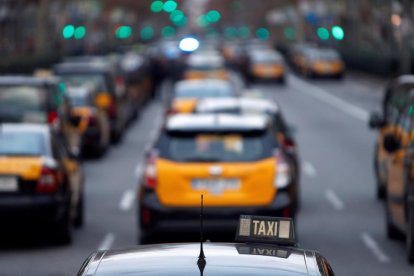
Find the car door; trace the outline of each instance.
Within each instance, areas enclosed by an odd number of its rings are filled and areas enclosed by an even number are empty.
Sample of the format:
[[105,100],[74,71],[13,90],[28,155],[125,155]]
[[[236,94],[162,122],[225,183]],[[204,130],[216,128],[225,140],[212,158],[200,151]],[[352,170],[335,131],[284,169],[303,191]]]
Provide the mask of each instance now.
[[387,183],[387,202],[393,222],[401,229],[405,229],[405,184],[407,168],[406,166],[409,146],[412,144],[411,137],[411,131],[413,127],[413,117],[414,107],[409,104],[400,117],[398,125],[396,127],[396,133],[400,140],[401,145],[398,150],[390,155],[389,171]]

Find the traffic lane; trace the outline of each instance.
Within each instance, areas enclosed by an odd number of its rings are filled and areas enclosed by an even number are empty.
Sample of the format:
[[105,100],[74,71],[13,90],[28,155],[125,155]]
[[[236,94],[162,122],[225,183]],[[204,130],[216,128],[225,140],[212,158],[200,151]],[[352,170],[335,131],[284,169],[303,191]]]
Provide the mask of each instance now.
[[381,111],[381,102],[382,102],[387,82],[383,79],[370,76],[365,78],[363,77],[365,76],[354,73],[353,74],[347,75],[341,80],[337,80],[328,78],[311,79],[307,79],[297,76],[298,79],[306,81],[308,85],[315,86],[326,91],[329,91],[329,93],[349,102],[357,107],[363,109],[367,112],[376,111]]
[[[308,90],[313,90],[309,86],[307,92],[303,91],[308,83],[303,81],[298,86],[295,77],[289,77],[289,85],[285,87],[261,84],[254,86],[264,90],[279,102],[289,123],[293,123],[298,130],[297,134],[298,148],[303,167],[307,168],[302,173],[302,208],[297,221],[299,240],[303,247],[317,249],[328,257],[338,275],[361,275],[365,274],[378,275],[388,275],[396,271],[400,275],[408,275],[413,273],[414,269],[406,263],[404,244],[390,241],[385,237],[383,205],[375,199],[374,189],[375,185],[372,169],[372,156],[375,134],[370,132],[361,120],[319,98],[312,97]],[[384,260],[380,253],[387,256],[390,260]]]
[[136,188],[136,178],[134,173],[137,163],[141,162],[145,148],[152,137],[150,136],[161,113],[161,105],[157,102],[148,106],[138,121],[131,126],[121,143],[113,147],[102,159],[84,161],[84,166],[86,178],[85,194],[86,204],[86,220],[83,228],[75,231],[73,243],[68,246],[61,246],[48,242],[48,237],[41,237],[34,235],[24,239],[18,236],[12,239],[3,236],[2,239],[9,240],[5,246],[0,247],[0,259],[1,275],[75,275],[84,259],[94,251],[102,247],[124,247],[136,244],[136,231],[135,214],[133,206],[126,210],[120,209],[120,203],[126,190]]

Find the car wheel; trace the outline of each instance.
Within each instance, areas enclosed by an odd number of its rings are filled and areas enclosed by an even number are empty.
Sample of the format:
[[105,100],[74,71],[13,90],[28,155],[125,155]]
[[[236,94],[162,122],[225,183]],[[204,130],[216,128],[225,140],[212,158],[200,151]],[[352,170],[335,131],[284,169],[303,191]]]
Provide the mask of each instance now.
[[406,238],[407,254],[407,258],[409,263],[414,264],[414,204],[411,204],[411,205],[408,211],[408,218],[407,227]]
[[73,232],[69,205],[62,218],[57,222],[54,229],[55,231],[54,233],[56,238],[59,243],[66,244],[70,244],[72,240],[72,232]]
[[74,221],[74,225],[76,228],[80,228],[83,226],[84,222],[84,199],[83,192],[80,196],[78,204],[76,210],[76,215]]
[[388,203],[385,204],[386,212],[386,233],[388,238],[392,240],[401,240],[403,237],[402,233],[400,232],[398,228],[395,227],[391,220],[390,213],[388,205]]

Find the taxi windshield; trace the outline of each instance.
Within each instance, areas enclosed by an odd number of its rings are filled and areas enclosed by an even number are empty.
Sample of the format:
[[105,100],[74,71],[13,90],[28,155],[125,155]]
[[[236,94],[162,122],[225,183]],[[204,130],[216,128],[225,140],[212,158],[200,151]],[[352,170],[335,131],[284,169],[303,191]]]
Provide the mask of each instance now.
[[0,120],[8,122],[35,122],[42,123],[46,122],[46,117],[45,112],[47,107],[46,100],[46,91],[40,87],[20,85],[16,86],[6,86],[0,87]]
[[231,97],[232,95],[231,90],[227,88],[229,87],[223,87],[218,86],[214,87],[193,87],[183,88],[175,91],[175,98],[196,98],[200,99],[204,98],[208,98],[215,97],[213,98],[227,97]]
[[39,133],[27,132],[0,132],[0,156],[48,156],[48,147],[47,147],[44,135]]
[[73,73],[71,74],[67,73],[69,74],[64,74],[60,75],[61,78],[63,83],[67,86],[77,87],[86,86],[92,86],[96,87],[100,91],[108,91],[105,80],[104,76],[101,74],[92,74],[78,73],[80,74]]
[[266,157],[270,157],[271,150],[267,149],[265,132],[259,133],[192,133],[170,134],[164,153],[169,159],[180,162],[244,162],[255,161]]
[[68,88],[67,93],[68,96],[73,107],[79,107],[90,106],[92,102],[90,95],[87,90],[80,88]]

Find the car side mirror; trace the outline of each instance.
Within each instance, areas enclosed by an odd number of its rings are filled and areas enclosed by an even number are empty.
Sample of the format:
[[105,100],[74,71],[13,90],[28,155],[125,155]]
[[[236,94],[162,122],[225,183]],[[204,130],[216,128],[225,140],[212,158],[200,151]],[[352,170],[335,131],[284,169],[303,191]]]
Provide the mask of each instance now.
[[384,137],[383,144],[384,148],[387,152],[392,153],[400,149],[401,145],[400,140],[393,134],[388,134]]
[[371,129],[375,129],[382,128],[385,124],[385,122],[383,118],[380,113],[374,112],[370,114],[369,122],[369,126]]

